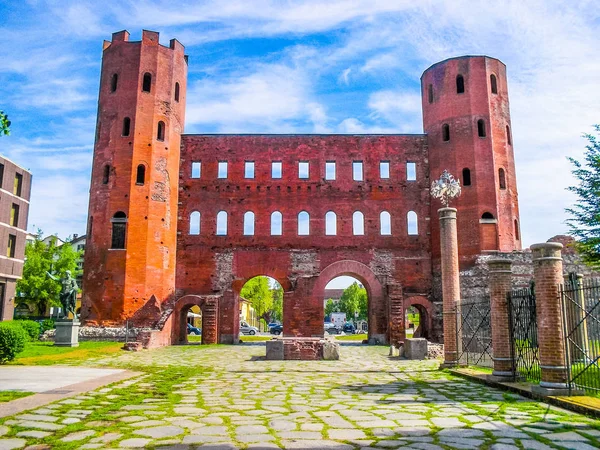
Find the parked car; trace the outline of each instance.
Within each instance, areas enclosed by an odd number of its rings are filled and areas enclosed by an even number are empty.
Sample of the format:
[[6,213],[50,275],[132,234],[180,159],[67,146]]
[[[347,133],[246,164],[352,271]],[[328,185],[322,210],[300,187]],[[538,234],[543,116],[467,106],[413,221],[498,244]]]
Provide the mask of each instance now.
[[198,328],[191,325],[192,324],[187,323],[187,331],[188,335],[191,334],[197,335],[201,335],[201,329]]
[[273,327],[279,325],[279,324],[275,322],[272,322],[268,324],[268,328],[269,330]]
[[240,322],[240,332],[243,334],[254,335],[259,332],[258,328],[251,326],[244,322]]
[[337,326],[334,324],[329,322],[325,322],[324,325],[324,330],[329,334],[339,334],[341,333],[341,329]]
[[355,332],[355,328],[353,324],[348,322],[344,324],[342,330],[345,333],[349,333],[354,334]]
[[270,327],[270,333],[275,335],[279,335],[282,334],[283,330],[283,325],[279,324],[277,324],[272,327]]

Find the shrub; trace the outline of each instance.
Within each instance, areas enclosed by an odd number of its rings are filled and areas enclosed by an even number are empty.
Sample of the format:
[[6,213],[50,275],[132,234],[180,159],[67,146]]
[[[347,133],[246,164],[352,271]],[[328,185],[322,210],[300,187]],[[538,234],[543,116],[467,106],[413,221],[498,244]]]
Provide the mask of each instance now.
[[15,322],[0,322],[0,364],[13,360],[15,358],[16,354],[22,351],[28,338],[27,332]]
[[55,327],[55,321],[52,319],[43,319],[45,320],[41,321],[41,328],[40,332],[42,335],[45,331],[54,329]]
[[34,341],[39,339],[41,329],[40,324],[34,321],[30,320],[19,320],[14,323],[17,324],[26,331],[28,335],[30,340]]

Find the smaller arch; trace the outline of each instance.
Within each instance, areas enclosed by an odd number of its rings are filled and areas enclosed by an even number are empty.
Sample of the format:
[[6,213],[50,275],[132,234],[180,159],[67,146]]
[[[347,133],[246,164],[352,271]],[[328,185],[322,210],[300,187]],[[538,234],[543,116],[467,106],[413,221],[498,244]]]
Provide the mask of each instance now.
[[492,213],[488,212],[484,212],[481,217],[481,219],[488,220],[494,220],[494,215]]
[[503,168],[499,168],[498,172],[499,182],[499,188],[503,190],[506,189],[506,176],[505,171]]
[[227,218],[227,212],[225,211],[219,211],[217,215],[216,222],[216,235],[227,235],[227,225],[228,227]]
[[471,184],[471,173],[469,168],[463,168],[462,173],[463,182],[463,186],[470,186]]
[[255,216],[253,212],[251,211],[247,211],[244,215],[243,230],[243,234],[246,235],[254,235],[255,223]]
[[465,87],[464,78],[460,73],[456,78],[456,85],[457,93],[460,94],[465,92]]
[[506,136],[508,145],[512,145],[512,141],[510,129],[509,125],[506,125]]
[[143,80],[142,91],[145,92],[151,92],[152,76],[149,72],[145,72],[143,76]]
[[144,185],[145,183],[145,174],[146,168],[144,164],[139,164],[137,168],[136,179],[136,184],[139,185]]
[[516,219],[514,219],[514,230],[515,240],[520,240],[520,236],[518,220]]
[[444,140],[446,142],[450,140],[450,128],[448,124],[443,124],[442,129],[442,134],[443,142]]
[[122,136],[125,137],[130,135],[130,130],[131,120],[129,117],[126,117],[123,119]]
[[433,91],[433,87],[432,84],[429,84],[428,87],[428,99],[429,103],[433,103],[434,97]]
[[127,215],[122,211],[117,211],[113,216],[111,220],[112,228],[111,245],[111,249],[125,249],[126,233]]
[[337,217],[335,213],[336,212],[330,211],[326,213],[325,218],[326,225],[325,228],[325,234],[328,235],[336,235],[337,233]]
[[165,137],[165,124],[163,121],[159,121],[158,123],[157,132],[157,140],[162,141],[164,141]]
[[189,233],[191,235],[198,235],[200,234],[201,222],[201,213],[198,211],[194,211],[190,214],[190,218]]
[[282,213],[278,211],[274,211],[271,215],[271,235],[282,235]]
[[298,215],[298,235],[309,235],[310,233],[310,224],[309,226],[310,218],[309,213],[305,211],[301,211]]
[[495,75],[491,73],[490,78],[491,93],[496,94],[498,93],[497,86],[497,79]]
[[364,235],[364,215],[363,213],[359,211],[355,211],[353,214],[353,235]]
[[409,211],[407,214],[407,229],[408,235],[418,235],[418,217],[415,211]]
[[103,176],[102,183],[104,184],[108,184],[110,176],[110,164],[109,166],[108,164],[104,166],[103,172]]
[[433,306],[431,301],[422,296],[412,296],[404,299],[403,303],[404,317],[409,307],[414,307],[419,312],[420,318],[419,326],[415,331],[412,337],[420,337],[429,339],[433,328]]
[[380,234],[383,235],[390,235],[392,234],[391,229],[391,216],[389,212],[387,211],[382,211],[380,214]]
[[479,137],[486,137],[486,125],[484,120],[483,119],[479,119],[477,122],[478,134]]
[[116,73],[112,75],[111,82],[111,92],[115,92],[117,90],[118,84],[118,74]]
[[175,102],[179,102],[180,96],[180,86],[178,82],[176,82],[175,85],[174,94],[174,98]]

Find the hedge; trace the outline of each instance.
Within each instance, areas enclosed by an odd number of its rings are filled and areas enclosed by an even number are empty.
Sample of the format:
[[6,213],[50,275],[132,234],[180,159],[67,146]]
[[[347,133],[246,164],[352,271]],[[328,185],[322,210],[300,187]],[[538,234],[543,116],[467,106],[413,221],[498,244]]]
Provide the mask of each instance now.
[[23,351],[25,344],[28,339],[28,335],[24,328],[16,322],[0,322],[0,364],[10,361],[12,361],[19,352]]
[[39,339],[41,328],[40,324],[38,322],[31,320],[18,320],[14,323],[22,327],[27,333],[31,341],[35,341]]

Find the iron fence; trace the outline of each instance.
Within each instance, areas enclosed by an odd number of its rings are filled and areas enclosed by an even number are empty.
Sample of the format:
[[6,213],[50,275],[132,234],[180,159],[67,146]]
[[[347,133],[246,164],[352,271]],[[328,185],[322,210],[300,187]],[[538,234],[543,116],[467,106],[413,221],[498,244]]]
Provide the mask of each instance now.
[[457,310],[457,344],[459,364],[464,365],[488,367],[493,367],[492,350],[491,319],[491,305],[489,296],[483,298],[463,300]]
[[583,280],[572,273],[560,288],[563,310],[565,339],[569,389],[585,390],[587,394],[600,396],[600,279]]
[[513,361],[513,373],[515,377],[520,376],[531,382],[539,382],[541,378],[541,373],[539,361],[539,350],[537,328],[536,303],[535,291],[533,282],[531,282],[530,287],[513,290],[507,294],[508,305],[509,333],[511,341],[511,358]]

